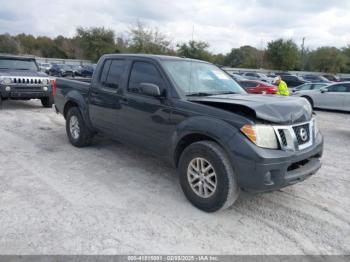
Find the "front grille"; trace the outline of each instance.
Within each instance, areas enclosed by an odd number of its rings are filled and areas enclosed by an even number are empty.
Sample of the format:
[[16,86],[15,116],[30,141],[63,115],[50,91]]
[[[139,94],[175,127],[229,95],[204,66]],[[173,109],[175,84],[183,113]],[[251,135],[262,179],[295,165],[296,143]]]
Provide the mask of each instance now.
[[15,90],[18,91],[42,91],[42,88],[39,86],[33,86],[30,85],[26,86],[16,86],[11,88]]
[[278,129],[279,134],[281,139],[281,142],[283,146],[287,146],[287,141],[286,136],[283,129]]
[[314,119],[312,121],[295,125],[274,126],[275,133],[278,139],[279,144],[282,150],[291,150],[293,151],[298,150],[302,150],[311,146],[312,146],[314,138]]
[[293,129],[297,139],[298,145],[302,145],[307,143],[309,142],[311,138],[310,133],[310,126],[307,122],[307,124],[297,126],[293,126]]
[[11,84],[16,85],[32,85],[30,86],[36,85],[40,85],[40,86],[48,84],[48,80],[47,78],[37,77],[11,77]]

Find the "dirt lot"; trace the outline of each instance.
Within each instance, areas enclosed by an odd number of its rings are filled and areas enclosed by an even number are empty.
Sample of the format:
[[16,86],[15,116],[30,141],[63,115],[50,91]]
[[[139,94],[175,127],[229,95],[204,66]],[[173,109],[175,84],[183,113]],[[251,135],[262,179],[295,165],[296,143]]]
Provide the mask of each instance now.
[[325,149],[322,168],[315,176],[304,182],[276,192],[257,195],[242,194],[235,206],[228,210],[212,214],[207,214],[196,209],[185,199],[177,182],[175,171],[165,163],[136,150],[101,137],[90,148],[78,149],[70,145],[66,137],[63,117],[54,113],[51,109],[43,109],[37,101],[24,102],[6,101],[0,113],[0,254],[132,254],[136,253],[157,254],[337,254],[350,254],[350,114],[330,112],[317,112],[318,123],[325,137]]

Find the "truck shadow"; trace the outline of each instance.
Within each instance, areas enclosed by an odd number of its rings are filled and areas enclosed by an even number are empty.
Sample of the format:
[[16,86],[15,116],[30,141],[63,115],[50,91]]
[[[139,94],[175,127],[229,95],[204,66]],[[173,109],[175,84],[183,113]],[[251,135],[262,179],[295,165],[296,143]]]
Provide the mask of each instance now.
[[1,102],[0,106],[0,110],[23,110],[39,108],[43,108],[39,100],[30,100],[26,101],[20,100],[5,100]]

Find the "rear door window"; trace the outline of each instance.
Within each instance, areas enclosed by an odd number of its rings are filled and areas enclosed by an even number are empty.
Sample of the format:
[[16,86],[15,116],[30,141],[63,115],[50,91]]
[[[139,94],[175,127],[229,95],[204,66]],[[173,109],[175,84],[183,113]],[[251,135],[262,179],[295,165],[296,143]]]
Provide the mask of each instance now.
[[125,60],[121,60],[117,59],[119,60],[114,60],[106,61],[106,62],[102,71],[101,76],[101,82],[104,87],[112,88],[114,89],[118,89],[120,85],[121,80],[124,73],[127,65]]

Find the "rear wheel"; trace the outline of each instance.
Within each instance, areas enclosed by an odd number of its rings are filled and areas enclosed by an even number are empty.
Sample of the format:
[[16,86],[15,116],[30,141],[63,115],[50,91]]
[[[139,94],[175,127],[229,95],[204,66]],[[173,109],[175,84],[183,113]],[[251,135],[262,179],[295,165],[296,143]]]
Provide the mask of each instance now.
[[79,109],[77,107],[74,107],[70,108],[67,114],[66,121],[66,132],[71,144],[77,147],[83,147],[87,146],[91,143],[93,136],[93,132],[90,131],[86,125],[86,124],[81,114]]
[[211,141],[201,141],[192,144],[185,149],[180,158],[178,168],[181,186],[186,197],[193,205],[202,210],[208,212],[214,212],[220,209],[225,209],[231,206],[236,200],[239,194],[239,189],[233,169],[227,156],[223,149],[216,143]]

